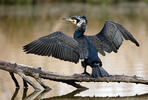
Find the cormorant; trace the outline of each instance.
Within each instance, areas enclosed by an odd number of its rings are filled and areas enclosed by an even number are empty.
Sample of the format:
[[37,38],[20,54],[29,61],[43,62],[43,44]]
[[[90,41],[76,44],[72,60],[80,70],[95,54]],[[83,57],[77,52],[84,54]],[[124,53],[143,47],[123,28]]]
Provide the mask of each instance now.
[[137,45],[135,46],[139,46],[139,44],[136,40],[132,35],[131,33],[126,30],[123,26],[118,23],[111,21],[105,21],[104,27],[103,28],[100,32],[95,35],[91,36],[84,35],[86,28],[88,22],[85,16],[74,16],[70,18],[64,18],[64,20],[69,21],[76,25],[78,28],[75,30],[73,38],[70,37],[59,31],[55,32],[52,33],[46,36],[41,37],[38,39],[24,46],[24,48],[23,48],[26,53],[30,53],[39,55],[44,56],[50,56],[66,61],[75,62],[73,63],[78,63],[79,59],[81,59],[81,65],[83,66],[84,70],[84,74],[89,74],[86,72],[86,68],[88,65],[92,68],[92,72],[91,76],[95,78],[98,77],[105,77],[110,76],[108,72],[103,69],[101,60],[100,59],[97,52],[98,52],[104,56],[105,56],[105,52],[111,53],[112,51],[116,53],[117,53],[117,51],[121,45],[123,41],[123,39],[128,40],[129,40]]

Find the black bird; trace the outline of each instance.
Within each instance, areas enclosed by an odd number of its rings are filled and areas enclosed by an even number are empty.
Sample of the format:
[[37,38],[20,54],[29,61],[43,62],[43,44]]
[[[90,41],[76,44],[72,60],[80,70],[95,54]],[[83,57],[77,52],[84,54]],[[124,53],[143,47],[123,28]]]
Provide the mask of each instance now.
[[129,40],[137,45],[135,46],[139,46],[139,44],[136,40],[132,35],[131,33],[126,30],[123,26],[115,22],[109,21],[105,21],[104,27],[103,28],[100,32],[95,35],[91,36],[88,36],[84,35],[86,28],[87,24],[87,20],[85,16],[74,16],[70,18],[64,18],[64,20],[69,21],[76,25],[78,27],[75,31],[74,33],[74,37],[72,38],[59,31],[55,32],[52,33],[46,36],[41,37],[38,39],[24,46],[24,48],[23,48],[26,53],[30,53],[39,55],[44,56],[50,56],[66,61],[75,62],[73,63],[78,63],[79,59],[81,59],[81,63],[84,68],[84,74],[89,74],[86,72],[86,68],[88,65],[91,66],[92,70],[92,72],[91,76],[94,77],[105,77],[110,76],[107,71],[104,70],[102,66],[102,63],[99,57],[97,52],[101,53],[104,57],[105,56],[105,52],[111,53],[112,51],[116,53],[117,53],[117,51],[121,45],[123,41],[123,39],[128,40]]

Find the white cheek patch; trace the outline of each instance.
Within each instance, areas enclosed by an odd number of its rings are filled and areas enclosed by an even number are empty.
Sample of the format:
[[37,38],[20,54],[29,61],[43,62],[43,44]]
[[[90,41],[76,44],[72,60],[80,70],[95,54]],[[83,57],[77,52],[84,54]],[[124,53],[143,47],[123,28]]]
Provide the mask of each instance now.
[[79,27],[84,23],[86,23],[86,21],[81,19],[80,20],[79,24],[78,22],[77,25]]
[[80,23],[77,23],[77,26],[80,27],[82,23],[78,22]]

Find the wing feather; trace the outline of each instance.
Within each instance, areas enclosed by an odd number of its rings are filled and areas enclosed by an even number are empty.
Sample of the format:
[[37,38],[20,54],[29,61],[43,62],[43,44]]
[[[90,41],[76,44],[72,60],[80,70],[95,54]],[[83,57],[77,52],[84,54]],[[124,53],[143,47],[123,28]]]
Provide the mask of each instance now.
[[77,41],[70,37],[65,35],[64,33],[58,31],[53,33],[52,33],[46,36],[44,36],[24,46],[24,48],[23,48],[26,53],[30,53],[39,55],[44,56],[50,56],[63,60],[77,63],[79,60],[79,50]]
[[129,40],[135,44],[137,45],[135,46],[139,46],[139,44],[135,38],[133,37],[131,33],[126,30],[123,26],[117,23],[110,21],[106,21],[103,28],[97,35],[93,36],[87,36],[87,37],[95,47],[98,51],[99,52],[103,55],[105,56],[105,52],[111,53],[112,51],[116,53],[121,45],[122,45],[123,40],[126,39],[124,40]]

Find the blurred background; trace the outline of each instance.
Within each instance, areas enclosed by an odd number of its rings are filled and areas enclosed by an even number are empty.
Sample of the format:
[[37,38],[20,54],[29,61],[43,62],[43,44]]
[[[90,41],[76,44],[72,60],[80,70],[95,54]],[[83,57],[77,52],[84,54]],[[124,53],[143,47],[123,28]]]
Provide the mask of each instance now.
[[[70,36],[73,36],[73,33],[76,28],[75,26],[62,20],[63,17],[67,17],[77,15],[85,15],[88,20],[88,24],[86,32],[86,35],[94,35],[98,33],[102,28],[105,20],[111,20],[117,22],[121,24],[128,30],[133,34],[140,44],[139,48],[132,43],[128,41],[124,41],[123,45],[119,49],[118,53],[114,53],[108,54],[105,57],[98,54],[101,59],[103,63],[103,67],[111,74],[137,75],[146,79],[148,79],[148,43],[148,0],[0,0],[0,59],[4,60],[18,63],[33,66],[40,66],[44,69],[61,74],[70,75],[76,73],[82,73],[83,69],[80,63],[76,64],[71,63],[62,61],[51,57],[43,57],[29,54],[25,54],[22,49],[22,46],[40,37],[48,34],[57,30],[61,31]],[[80,83],[83,85],[91,89],[89,89],[76,95],[82,98],[79,99],[83,99],[83,97],[106,97],[106,96],[113,97],[121,96],[122,97],[140,95],[146,94],[144,96],[140,96],[137,100],[143,100],[148,97],[148,86],[144,85],[137,84],[121,83],[95,83]],[[10,100],[15,90],[15,86],[13,82],[10,77],[9,73],[2,70],[0,70],[0,100]],[[76,89],[72,87],[61,83],[44,80],[46,84],[50,86],[52,90],[44,96],[47,97],[60,96],[66,94]],[[17,74],[16,76],[19,81],[21,88],[17,96],[16,95],[16,100],[21,100],[23,91],[23,85],[22,80]],[[28,94],[34,91],[32,88],[29,88]],[[129,98],[129,100],[135,100],[135,98]],[[91,72],[90,67],[87,71]],[[111,98],[107,98],[107,100],[112,100]],[[121,100],[124,98],[115,98]],[[101,98],[97,99],[101,100]]]

